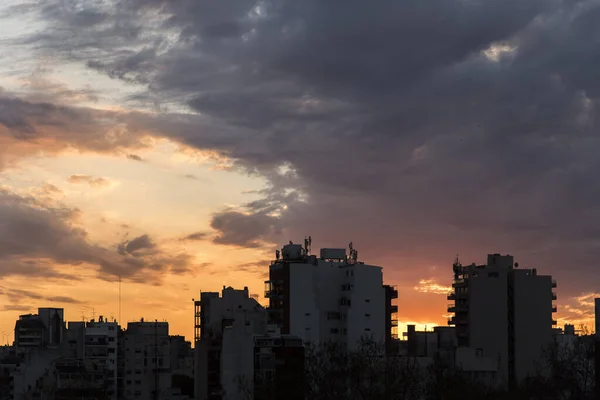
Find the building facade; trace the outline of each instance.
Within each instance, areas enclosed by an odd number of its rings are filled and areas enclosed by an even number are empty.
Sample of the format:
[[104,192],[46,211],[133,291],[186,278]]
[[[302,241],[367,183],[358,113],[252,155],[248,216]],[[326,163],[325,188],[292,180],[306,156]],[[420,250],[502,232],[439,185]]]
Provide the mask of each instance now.
[[350,255],[346,255],[346,249],[321,249],[319,257],[310,254],[310,246],[308,240],[304,247],[291,243],[283,247],[281,253],[277,252],[277,259],[269,266],[269,280],[265,281],[265,295],[269,300],[269,322],[279,326],[282,334],[290,334],[300,336],[306,345],[334,341],[353,349],[365,337],[382,342],[390,342],[393,333],[392,329],[397,323],[394,316],[397,309],[391,302],[398,295],[393,288],[384,288],[382,267],[365,264],[357,260],[357,252],[350,245]]
[[303,383],[305,367],[305,349],[301,340],[298,336],[282,335],[277,334],[273,335],[254,336],[253,369],[254,369],[253,396],[254,400],[273,400],[277,399],[296,400],[304,400],[305,396]]
[[61,345],[66,328],[64,320],[64,310],[61,308],[38,308],[38,314],[33,314],[21,315],[15,325],[15,346],[22,348],[34,348],[57,347]]
[[[195,398],[201,400],[222,399],[227,389],[231,392],[235,384],[233,380],[238,376],[244,376],[248,371],[252,371],[251,357],[253,346],[253,335],[266,333],[266,310],[249,294],[247,286],[242,290],[236,290],[230,287],[223,287],[222,292],[204,292],[200,294],[200,300],[195,302],[195,317],[196,321],[195,344]],[[244,357],[243,352],[250,354],[250,358]]]
[[542,355],[542,349],[552,341],[554,320],[553,315],[556,309],[552,302],[557,299],[553,290],[557,283],[549,276],[538,275],[536,269],[520,269],[511,255],[490,254],[485,265],[475,265],[463,266],[456,260],[453,267],[454,272],[453,291],[447,298],[455,302],[449,305],[448,311],[455,314],[448,322],[455,327],[459,347],[471,347],[479,357],[496,359],[498,366],[497,380],[499,385],[504,386],[515,384],[535,372]]
[[164,400],[169,398],[171,391],[170,350],[169,327],[167,322],[150,322],[142,320],[138,322],[129,322],[126,330],[123,334],[124,344],[124,365],[125,369],[124,380],[124,398],[128,400],[140,399],[159,400]]

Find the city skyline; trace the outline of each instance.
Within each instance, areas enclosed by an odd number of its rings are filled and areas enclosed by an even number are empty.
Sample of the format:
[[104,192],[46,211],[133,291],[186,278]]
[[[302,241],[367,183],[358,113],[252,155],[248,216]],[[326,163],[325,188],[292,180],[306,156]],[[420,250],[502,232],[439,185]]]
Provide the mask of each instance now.
[[[599,297],[596,269],[599,203],[596,115],[598,95],[595,63],[598,6],[590,1],[564,3],[545,0],[528,3],[492,0],[485,3],[429,1],[423,10],[409,2],[392,5],[374,1],[368,10],[353,0],[342,11],[319,0],[305,0],[298,6],[286,1],[238,1],[206,7],[195,1],[66,2],[51,0],[38,3],[10,0],[0,6],[0,331],[12,335],[17,317],[42,307],[64,307],[66,321],[90,320],[93,313],[126,321],[168,319],[173,333],[193,337],[192,301],[202,291],[219,291],[223,286],[248,287],[264,304],[263,291],[269,264],[282,244],[312,235],[318,247],[344,247],[352,240],[364,261],[384,267],[387,283],[397,286],[401,332],[406,324],[445,325],[454,257],[458,253],[464,264],[483,262],[487,253],[511,254],[525,268],[539,268],[559,281],[557,322],[593,325],[593,297]],[[119,276],[122,305],[119,319]]]

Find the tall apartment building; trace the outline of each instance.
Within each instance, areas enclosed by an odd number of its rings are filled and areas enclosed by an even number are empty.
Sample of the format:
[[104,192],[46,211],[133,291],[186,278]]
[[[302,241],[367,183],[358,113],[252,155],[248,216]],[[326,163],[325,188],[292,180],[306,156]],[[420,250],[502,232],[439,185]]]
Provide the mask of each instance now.
[[233,387],[235,378],[252,371],[252,355],[254,335],[263,334],[266,330],[266,310],[253,298],[249,294],[247,286],[242,290],[236,290],[230,287],[224,287],[221,294],[217,292],[204,292],[200,294],[200,300],[195,302],[195,396],[197,400],[205,400],[222,399],[229,386]]
[[92,320],[88,322],[69,322],[66,334],[67,342],[66,350],[68,357],[77,360],[82,360],[88,368],[93,368],[104,375],[102,387],[106,398],[112,400],[116,400],[118,396],[117,389],[118,359],[117,361],[118,347],[118,337],[119,327],[116,321],[109,321],[100,316],[98,321]]
[[100,316],[98,321],[92,320],[86,324],[85,333],[85,360],[92,361],[95,366],[105,372],[106,379],[104,387],[105,387],[107,399],[113,400],[117,400],[117,378],[118,362],[117,364],[118,333],[119,327],[116,321],[109,322]]
[[358,260],[356,251],[350,246],[350,255],[343,249],[320,249],[320,257],[310,254],[310,239],[307,239],[304,246],[290,243],[283,248],[269,267],[269,278],[265,283],[265,295],[269,300],[269,314],[270,322],[279,326],[282,334],[290,334],[300,336],[306,344],[334,341],[352,348],[356,346],[362,338],[369,337],[378,341],[390,343],[392,338],[392,327],[398,324],[394,317],[397,309],[391,302],[397,297],[396,289],[383,286],[382,267],[364,264]]
[[542,349],[552,341],[554,320],[553,315],[556,309],[552,302],[557,299],[553,290],[557,283],[549,276],[538,275],[536,269],[528,269],[518,268],[511,255],[490,254],[487,259],[487,264],[463,266],[456,260],[453,267],[454,272],[453,291],[447,298],[455,302],[449,306],[448,311],[455,314],[449,321],[449,325],[455,325],[459,346],[474,348],[478,356],[497,359],[499,385],[512,385],[534,373],[542,359]]
[[171,391],[170,350],[169,327],[167,322],[148,322],[143,320],[139,322],[129,322],[126,330],[122,336],[124,340],[123,353],[125,370],[124,379],[124,398],[128,400],[140,399],[147,400],[164,400],[169,398]]
[[33,314],[21,315],[15,326],[15,343],[17,347],[25,348],[58,347],[62,342],[65,329],[64,312],[63,308],[38,308],[38,314]]

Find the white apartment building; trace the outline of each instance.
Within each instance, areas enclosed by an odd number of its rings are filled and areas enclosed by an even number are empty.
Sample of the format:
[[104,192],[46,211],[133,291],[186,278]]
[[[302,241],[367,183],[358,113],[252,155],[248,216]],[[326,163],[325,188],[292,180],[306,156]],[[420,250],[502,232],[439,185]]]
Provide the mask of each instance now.
[[357,260],[357,252],[350,245],[350,255],[346,255],[346,249],[321,249],[319,257],[310,254],[310,239],[303,246],[291,243],[283,247],[281,253],[277,252],[277,259],[270,265],[269,280],[265,281],[265,295],[269,300],[269,321],[280,326],[282,334],[288,334],[300,336],[306,345],[311,343],[318,344],[330,341],[339,342],[351,348],[357,345],[362,338],[367,337],[383,342],[391,336],[390,323],[392,308],[383,283],[382,267],[365,264]]
[[204,292],[200,294],[200,300],[195,302],[195,396],[197,400],[218,399],[223,398],[225,391],[229,391],[229,397],[234,396],[233,389],[235,385],[234,378],[238,376],[246,376],[253,368],[252,364],[253,338],[255,334],[263,334],[266,330],[266,310],[258,303],[256,299],[250,296],[247,287],[242,290],[236,290],[230,287],[223,287],[221,294],[217,292]]
[[552,341],[554,320],[553,313],[557,309],[552,303],[556,296],[552,289],[556,287],[556,282],[549,276],[538,275],[536,269],[520,269],[511,255],[490,254],[486,265],[478,265],[462,266],[457,260],[454,265],[453,292],[447,298],[454,301],[447,310],[455,314],[448,323],[455,326],[459,346],[472,348],[475,354],[480,357],[496,359],[497,365],[497,385],[506,386],[521,381],[529,375],[535,373],[537,368],[542,361],[542,349]]
[[127,329],[123,334],[124,342],[124,365],[125,369],[124,380],[124,398],[128,400],[161,400],[170,399],[171,393],[170,348],[169,327],[167,322],[148,322],[143,320],[139,322],[128,322]]

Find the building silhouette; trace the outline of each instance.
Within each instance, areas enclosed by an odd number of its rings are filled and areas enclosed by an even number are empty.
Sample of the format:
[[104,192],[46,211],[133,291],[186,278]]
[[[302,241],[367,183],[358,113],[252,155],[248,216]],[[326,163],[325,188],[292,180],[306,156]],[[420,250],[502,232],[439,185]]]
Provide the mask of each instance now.
[[[449,324],[455,326],[459,347],[470,348],[475,357],[497,359],[497,384],[501,386],[513,386],[536,372],[544,347],[551,343],[553,336],[553,327],[556,323],[552,317],[557,308],[553,305],[556,295],[553,291],[557,284],[550,276],[538,275],[536,269],[527,269],[519,268],[510,255],[489,254],[485,265],[473,265],[463,266],[457,259],[453,266],[454,274],[453,291],[447,298],[454,301],[447,310],[455,315],[449,320]],[[469,350],[460,350],[466,354]]]

